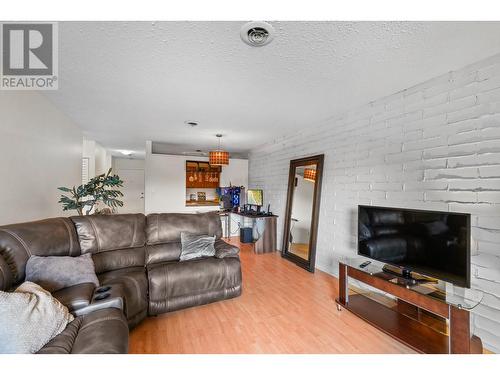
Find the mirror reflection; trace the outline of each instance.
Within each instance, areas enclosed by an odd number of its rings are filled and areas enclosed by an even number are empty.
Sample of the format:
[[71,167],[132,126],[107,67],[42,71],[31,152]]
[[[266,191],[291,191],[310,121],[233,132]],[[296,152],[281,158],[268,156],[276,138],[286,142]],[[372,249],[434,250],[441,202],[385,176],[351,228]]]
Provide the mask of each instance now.
[[313,212],[314,194],[316,179],[316,164],[295,167],[295,178],[291,211],[288,251],[306,260],[309,260],[310,248],[311,228]]

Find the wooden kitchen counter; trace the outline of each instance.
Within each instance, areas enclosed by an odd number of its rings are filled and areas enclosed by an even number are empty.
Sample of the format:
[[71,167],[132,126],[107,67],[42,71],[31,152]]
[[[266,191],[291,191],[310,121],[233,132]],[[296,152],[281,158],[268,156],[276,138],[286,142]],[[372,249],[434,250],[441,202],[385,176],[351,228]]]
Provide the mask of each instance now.
[[218,201],[208,200],[206,201],[186,201],[186,206],[190,207],[197,206],[219,206],[219,202]]

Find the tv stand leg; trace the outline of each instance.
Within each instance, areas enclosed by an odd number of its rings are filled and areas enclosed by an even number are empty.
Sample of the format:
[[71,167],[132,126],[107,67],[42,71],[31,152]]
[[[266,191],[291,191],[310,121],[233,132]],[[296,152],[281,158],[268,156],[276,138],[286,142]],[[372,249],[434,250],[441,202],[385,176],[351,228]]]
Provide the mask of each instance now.
[[460,309],[454,306],[450,306],[449,317],[450,321],[449,348],[451,354],[468,354],[475,351],[471,347],[470,318],[470,314],[468,310]]
[[[339,296],[338,301],[339,299],[340,304],[346,305],[348,302],[348,289],[347,270],[347,266],[341,263],[339,263],[339,287],[338,285],[339,291]],[[340,312],[339,305],[339,304],[337,304],[337,308]]]

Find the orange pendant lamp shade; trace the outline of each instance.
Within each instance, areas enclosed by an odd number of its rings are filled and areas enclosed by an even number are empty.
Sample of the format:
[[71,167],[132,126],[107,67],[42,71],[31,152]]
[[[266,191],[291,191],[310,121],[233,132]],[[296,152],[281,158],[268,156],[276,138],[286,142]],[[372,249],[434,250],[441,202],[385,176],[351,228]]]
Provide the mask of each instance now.
[[316,180],[316,170],[314,169],[305,169],[304,172],[304,180],[310,181],[311,182],[315,182]]
[[218,134],[215,136],[219,139],[218,149],[213,151],[209,151],[209,164],[215,166],[221,166],[228,165],[229,163],[229,152],[221,150],[221,142],[222,134]]
[[217,151],[210,151],[209,154],[209,164],[212,165],[217,166],[228,165],[229,163],[229,153],[225,151],[219,150],[215,150]]

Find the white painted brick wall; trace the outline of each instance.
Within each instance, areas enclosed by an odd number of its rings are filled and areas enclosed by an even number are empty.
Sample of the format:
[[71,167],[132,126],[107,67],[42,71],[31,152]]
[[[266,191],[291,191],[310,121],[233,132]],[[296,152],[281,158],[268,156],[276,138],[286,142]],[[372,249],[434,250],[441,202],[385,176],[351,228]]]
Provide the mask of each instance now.
[[337,274],[339,256],[356,253],[356,240],[357,204],[364,204],[468,212],[472,214],[472,288],[484,291],[483,303],[474,310],[472,320],[475,333],[481,337],[486,348],[500,353],[500,54],[453,72],[448,73],[320,123],[307,125],[306,130],[271,142],[251,151],[249,167],[250,187],[264,189],[265,201],[271,203],[272,210],[279,215],[279,237],[281,242],[286,197],[289,161],[296,158],[324,153],[325,159],[316,261],[318,268],[332,274]]

